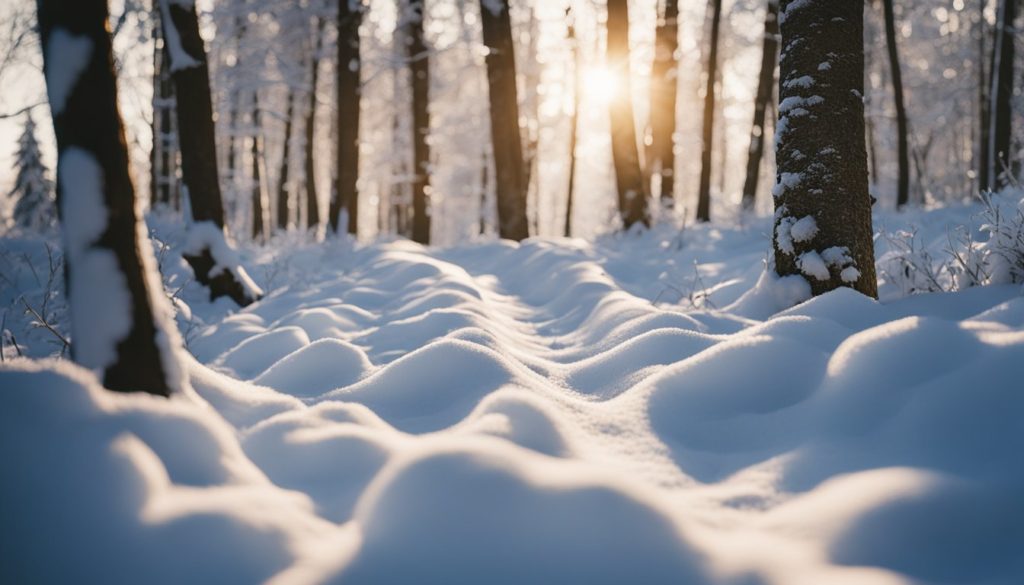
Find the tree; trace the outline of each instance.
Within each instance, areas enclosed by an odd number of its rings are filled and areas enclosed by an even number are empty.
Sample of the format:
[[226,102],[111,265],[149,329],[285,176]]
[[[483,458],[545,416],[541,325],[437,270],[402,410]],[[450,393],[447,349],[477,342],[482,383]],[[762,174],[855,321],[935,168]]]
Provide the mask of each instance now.
[[153,113],[151,122],[152,142],[150,161],[151,165],[151,203],[167,206],[180,209],[180,193],[177,172],[177,143],[175,121],[175,98],[168,63],[169,59],[166,46],[162,36],[159,17],[155,17],[153,30],[154,52],[153,97]]
[[429,100],[430,75],[429,54],[424,38],[424,0],[406,0],[405,29],[406,56],[409,64],[411,89],[413,160],[414,175],[413,186],[413,213],[412,240],[425,245],[430,241],[429,191],[430,187],[430,148],[427,140],[430,129]]
[[360,0],[338,0],[338,12],[337,23],[338,31],[336,75],[337,79],[337,170],[335,198],[332,202],[329,219],[332,231],[337,232],[343,212],[347,218],[347,230],[349,234],[358,234],[358,193],[357,184],[359,168],[359,132],[361,93],[361,70],[359,30],[364,9]]
[[638,222],[649,226],[647,206],[648,191],[644,182],[640,164],[631,94],[628,0],[609,0],[607,8],[607,64],[618,86],[610,102],[610,115],[613,164],[615,171],[619,209],[624,229],[628,229]]
[[289,180],[291,136],[293,130],[295,91],[290,89],[287,98],[287,107],[285,117],[285,126],[283,140],[283,146],[278,175],[277,204],[277,228],[282,231],[287,230],[288,226],[290,209],[288,184]]
[[218,175],[213,113],[207,60],[194,3],[186,0],[160,0],[162,25],[170,59],[169,65],[177,99],[177,118],[183,182],[187,190],[193,221],[190,230],[185,258],[193,268],[197,281],[209,287],[212,299],[226,295],[242,307],[260,298],[262,292],[248,276],[224,236],[224,213]]
[[519,241],[529,236],[526,211],[527,189],[519,121],[519,112],[516,83],[516,68],[508,0],[480,0],[483,40],[488,49],[486,62],[490,102],[490,126],[495,169],[495,190],[497,197],[499,237]]
[[139,216],[129,172],[127,147],[119,112],[110,35],[106,30],[108,15],[105,0],[38,0],[38,21],[44,56],[44,69],[58,150],[58,188],[63,218],[63,233],[72,334],[72,357],[80,364],[99,373],[106,388],[118,391],[139,391],[166,396],[180,389],[184,382],[174,349],[181,342],[169,321],[170,309],[158,277],[150,243],[139,238],[146,232]]
[[250,146],[251,182],[250,189],[252,208],[252,240],[261,240],[265,233],[265,201],[261,168],[262,157],[261,138],[262,131],[261,114],[258,92],[253,92],[252,100],[253,106],[251,117],[253,130]]
[[715,110],[715,101],[718,53],[722,7],[722,0],[709,0],[709,7],[712,12],[708,58],[705,75],[705,100],[703,122],[701,170],[696,217],[698,221],[706,222],[710,220],[710,189],[712,166],[712,153],[714,138]]
[[773,241],[775,270],[780,276],[801,275],[809,282],[811,293],[817,295],[842,286],[852,287],[868,296],[877,297],[865,139],[863,92],[864,65],[863,6],[860,2],[830,2],[828,11],[802,0],[782,0],[780,16],[782,52],[780,68],[780,100],[776,139],[777,181],[773,191],[776,208]]
[[657,176],[660,180],[660,199],[662,206],[668,209],[674,207],[674,172],[675,162],[673,137],[676,127],[676,103],[678,83],[678,62],[676,56],[678,48],[678,0],[665,0],[664,11],[660,16],[655,35],[655,51],[651,79],[650,145],[648,149],[647,165],[651,176]]
[[26,117],[23,132],[19,139],[15,165],[16,175],[14,187],[8,196],[17,200],[12,215],[17,226],[37,231],[52,227],[56,222],[56,212],[54,200],[54,185],[48,177],[48,170],[42,160],[41,152],[36,137],[36,125],[30,113],[26,113]]
[[742,207],[748,211],[754,209],[757,188],[760,176],[760,167],[764,152],[766,111],[773,96],[778,53],[778,22],[779,0],[768,0],[766,12],[761,66],[755,101],[754,113],[745,179],[742,195]]
[[573,108],[570,123],[568,180],[564,229],[564,236],[569,238],[572,234],[572,220],[575,183],[577,137],[581,89],[581,66],[579,44],[576,36],[574,18],[569,7],[565,13],[568,21],[567,38],[572,50],[574,72],[573,77]]
[[909,200],[909,161],[907,117],[905,105],[901,67],[898,52],[895,28],[895,20],[893,0],[882,0],[884,15],[887,47],[896,113],[898,153],[898,169],[897,206],[901,207],[907,204]]
[[305,186],[307,205],[307,228],[314,228],[319,225],[320,221],[318,192],[316,186],[316,174],[314,150],[315,144],[315,122],[320,61],[320,54],[322,49],[325,20],[316,16],[315,21],[314,46],[310,56],[310,82],[308,107],[304,124],[305,128],[304,160]]
[[1014,170],[1014,162],[1011,150],[1013,117],[1012,106],[1014,87],[1015,30],[1014,25],[1016,19],[1019,0],[1001,0],[996,22],[996,30],[990,79],[990,104],[989,113],[990,117],[988,174],[989,188],[999,189],[1009,184]]

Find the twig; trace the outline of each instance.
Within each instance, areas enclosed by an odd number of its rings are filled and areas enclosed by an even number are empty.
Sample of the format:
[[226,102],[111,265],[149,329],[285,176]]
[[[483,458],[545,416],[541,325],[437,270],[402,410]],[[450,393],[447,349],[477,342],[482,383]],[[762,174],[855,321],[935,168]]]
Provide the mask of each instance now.
[[63,344],[62,353],[66,350],[70,348],[71,344],[65,337],[52,326],[34,309],[30,306],[24,298],[21,298],[22,302],[26,308],[36,319],[39,324],[58,338]]

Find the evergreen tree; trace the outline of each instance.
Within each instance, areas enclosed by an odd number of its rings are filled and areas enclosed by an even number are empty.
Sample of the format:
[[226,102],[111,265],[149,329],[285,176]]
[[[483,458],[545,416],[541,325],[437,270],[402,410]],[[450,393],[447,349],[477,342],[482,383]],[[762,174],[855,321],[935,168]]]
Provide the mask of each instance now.
[[15,166],[17,173],[15,184],[9,195],[17,200],[14,210],[14,220],[18,226],[33,230],[40,230],[52,226],[56,219],[53,182],[48,178],[48,170],[42,160],[38,142],[35,135],[35,123],[29,113],[26,118],[23,132],[19,140]]

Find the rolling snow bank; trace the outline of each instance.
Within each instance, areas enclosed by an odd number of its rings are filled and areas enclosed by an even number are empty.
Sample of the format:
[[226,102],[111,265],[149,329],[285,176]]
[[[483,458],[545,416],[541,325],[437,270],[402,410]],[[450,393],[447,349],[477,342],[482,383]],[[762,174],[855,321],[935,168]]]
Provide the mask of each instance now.
[[9,360],[0,370],[0,576],[0,582],[207,583],[661,583],[756,585],[943,583],[1009,585],[1024,582],[1024,299],[1018,284],[897,298],[891,285],[882,304],[843,289],[778,313],[800,287],[761,279],[769,225],[760,223],[742,230],[703,226],[681,234],[652,233],[584,241],[534,239],[519,245],[489,242],[435,251],[398,241],[357,248],[298,247],[282,262],[292,285],[233,315],[185,290],[190,319],[210,324],[187,336],[197,361],[188,364],[192,390],[168,400],[107,392],[76,365],[53,361]]

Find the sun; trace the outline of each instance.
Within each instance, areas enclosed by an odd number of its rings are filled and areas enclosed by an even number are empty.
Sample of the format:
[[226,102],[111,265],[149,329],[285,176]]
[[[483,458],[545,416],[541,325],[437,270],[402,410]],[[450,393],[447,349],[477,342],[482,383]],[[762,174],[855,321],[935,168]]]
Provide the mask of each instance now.
[[613,101],[618,91],[618,78],[611,70],[603,66],[595,66],[585,69],[583,76],[583,88],[585,95],[590,98],[605,103],[609,103]]

